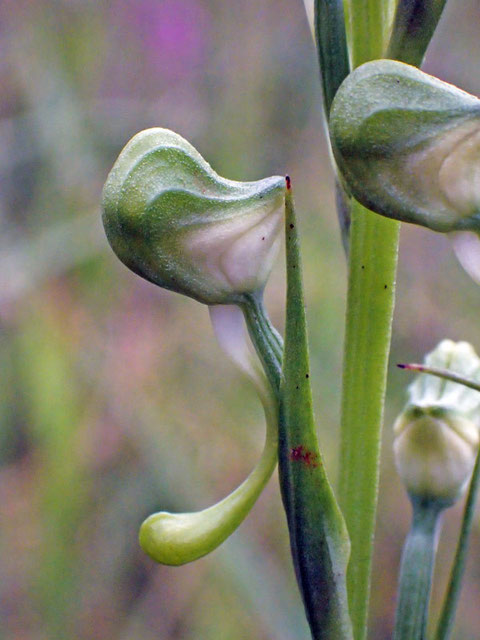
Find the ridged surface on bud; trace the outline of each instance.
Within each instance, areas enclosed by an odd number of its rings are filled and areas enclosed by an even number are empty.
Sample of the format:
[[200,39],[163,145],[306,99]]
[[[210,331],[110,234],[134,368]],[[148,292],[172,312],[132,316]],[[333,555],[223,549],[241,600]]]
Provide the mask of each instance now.
[[336,94],[331,111],[330,132],[334,154],[347,188],[357,200],[372,210],[388,217],[425,226],[437,231],[480,229],[480,100],[411,66],[391,60],[379,60],[364,64],[347,77]]
[[[440,501],[446,506],[456,501],[461,495],[470,477],[474,465],[479,442],[480,406],[480,393],[455,382],[448,381],[426,374],[419,374],[409,388],[409,399],[407,405],[396,421],[394,427],[395,436],[394,447],[396,465],[410,495],[415,498]],[[453,371],[473,380],[480,381],[480,360],[471,346],[465,342],[456,343],[445,339],[425,359],[425,365]]]
[[191,145],[179,135],[166,129],[155,128],[143,131],[133,137],[120,154],[107,179],[103,192],[103,221],[107,237],[114,251],[121,261],[137,274],[162,287],[182,293],[208,304],[225,304],[241,302],[243,296],[263,289],[279,247],[283,216],[285,179],[277,176],[253,182],[237,182],[221,178]]

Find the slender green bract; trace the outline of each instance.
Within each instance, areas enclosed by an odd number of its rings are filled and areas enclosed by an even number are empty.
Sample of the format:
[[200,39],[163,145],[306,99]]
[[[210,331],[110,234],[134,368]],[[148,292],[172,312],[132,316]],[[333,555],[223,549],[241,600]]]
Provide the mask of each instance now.
[[387,53],[387,57],[405,62],[416,66],[420,66],[444,8],[447,0],[399,0],[396,10]]
[[338,88],[350,71],[343,5],[343,0],[315,0],[314,11],[314,20],[315,34],[322,84],[325,114],[328,119],[332,102]]
[[[350,72],[350,66],[343,4],[343,0],[315,0],[314,7],[314,27],[316,44],[323,91],[323,103],[325,119],[328,120],[333,99],[340,85]],[[335,183],[337,212],[343,245],[346,253],[348,253],[350,223],[351,219],[351,198],[345,191],[341,181],[337,178]]]
[[475,506],[479,490],[480,482],[480,454],[478,452],[468,494],[463,517],[461,530],[447,590],[435,638],[438,640],[449,640],[452,633],[455,619],[455,615],[460,595],[462,581],[465,570],[467,551],[475,513]]
[[279,467],[282,496],[287,516],[293,560],[313,639],[338,640],[353,638],[348,611],[348,602],[346,588],[346,570],[349,553],[349,542],[344,522],[327,477],[318,445],[313,414],[301,268],[296,223],[291,193],[288,189],[286,201],[287,306],[283,368],[280,397],[279,444]]

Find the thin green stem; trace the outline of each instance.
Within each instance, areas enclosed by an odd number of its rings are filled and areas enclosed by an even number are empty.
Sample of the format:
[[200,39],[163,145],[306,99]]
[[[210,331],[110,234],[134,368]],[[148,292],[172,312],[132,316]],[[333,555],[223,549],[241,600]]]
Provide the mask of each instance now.
[[389,34],[389,28],[396,0],[344,0],[351,62],[353,69],[370,60],[381,58],[384,54]]
[[470,484],[469,492],[467,497],[461,530],[448,587],[439,622],[436,634],[436,640],[448,640],[451,636],[455,618],[455,614],[457,607],[460,594],[462,581],[465,570],[469,539],[471,534],[473,519],[475,512],[475,505],[479,489],[480,479],[480,452],[477,456]]
[[349,602],[356,640],[366,636],[372,550],[376,512],[384,400],[394,300],[399,224],[376,216],[355,202],[353,208],[353,216],[350,241],[350,264],[344,360],[340,462],[339,497],[349,533],[352,547],[348,573]]
[[399,594],[397,606],[394,636],[394,640],[424,640],[426,635],[432,578],[441,519],[440,515],[444,507],[436,501],[424,501],[412,498],[413,516],[411,528],[406,539],[402,556],[399,583]]
[[480,392],[480,383],[470,379],[466,378],[461,375],[449,370],[429,366],[421,364],[410,363],[408,364],[397,364],[398,367],[406,370],[433,375],[462,385]]
[[264,367],[266,374],[275,393],[278,396],[280,386],[283,348],[283,342],[281,337],[271,323],[264,305],[262,292],[245,296],[241,308],[244,314],[248,331],[251,337],[253,344]]
[[[390,344],[394,299],[398,246],[399,224],[375,215],[354,201],[352,208],[352,220],[350,234],[349,277],[345,334],[340,458],[339,499],[346,522],[352,546],[347,581],[350,611],[355,640],[366,638],[372,551],[377,503],[381,437],[387,368]],[[369,60],[382,57],[388,37],[390,15],[393,3],[385,0],[345,0],[352,68]]]

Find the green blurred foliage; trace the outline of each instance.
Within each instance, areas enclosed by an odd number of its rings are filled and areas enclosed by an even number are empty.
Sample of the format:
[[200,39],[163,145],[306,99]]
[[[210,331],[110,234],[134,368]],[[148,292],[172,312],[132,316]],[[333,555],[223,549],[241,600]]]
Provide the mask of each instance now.
[[[246,181],[287,171],[293,178],[302,234],[314,389],[320,439],[330,474],[335,477],[346,271],[333,204],[333,185],[320,109],[319,82],[314,50],[301,1],[273,0],[258,3],[211,0],[109,0],[3,0],[0,23],[0,275],[0,638],[7,640],[114,640],[241,638],[294,640],[308,637],[291,565],[285,521],[276,484],[273,480],[248,519],[222,548],[191,566],[172,568],[155,566],[137,547],[137,530],[144,516],[158,509],[182,510],[200,508],[223,496],[247,475],[259,454],[263,440],[262,412],[254,395],[240,380],[215,344],[205,307],[142,282],[119,263],[108,247],[100,223],[99,201],[102,184],[121,147],[136,131],[149,126],[171,127],[191,141],[223,176]],[[467,339],[480,349],[478,288],[457,265],[446,237],[407,227],[403,232],[387,413],[371,619],[371,638],[390,638],[398,563],[410,508],[392,464],[390,424],[403,402],[407,374],[395,370],[394,362],[418,360],[442,338]],[[426,70],[479,95],[480,13],[476,0],[451,0],[426,60]],[[477,527],[458,620],[456,639],[474,638],[480,625]],[[459,508],[449,513],[440,551],[434,609],[438,609],[458,528]],[[284,279],[281,259],[266,292],[274,324],[283,326]]]

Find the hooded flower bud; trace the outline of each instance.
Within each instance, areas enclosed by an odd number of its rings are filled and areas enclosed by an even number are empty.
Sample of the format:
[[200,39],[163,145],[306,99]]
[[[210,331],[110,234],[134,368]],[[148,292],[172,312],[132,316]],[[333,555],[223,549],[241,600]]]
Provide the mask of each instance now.
[[[405,408],[396,421],[394,427],[395,436],[394,447],[396,465],[409,493],[412,497],[439,501],[445,506],[452,504],[460,497],[469,479],[475,462],[479,441],[480,407],[480,393],[460,384],[425,374],[419,374],[409,388],[409,399]],[[425,358],[425,364],[431,367],[444,368],[480,382],[480,360],[470,345],[464,341],[456,343],[445,339]]]
[[347,187],[356,199],[372,210],[388,217],[425,226],[437,231],[468,230],[480,230],[480,100],[411,66],[391,60],[380,60],[364,64],[347,77],[337,93],[331,111],[330,132],[333,151]]
[[162,287],[182,293],[207,304],[227,304],[241,302],[243,296],[263,289],[279,246],[283,215],[285,179],[277,176],[253,182],[237,182],[221,178],[191,145],[179,135],[166,129],[155,128],[139,132],[124,148],[108,176],[103,192],[103,221],[107,237],[118,258],[137,274]]

